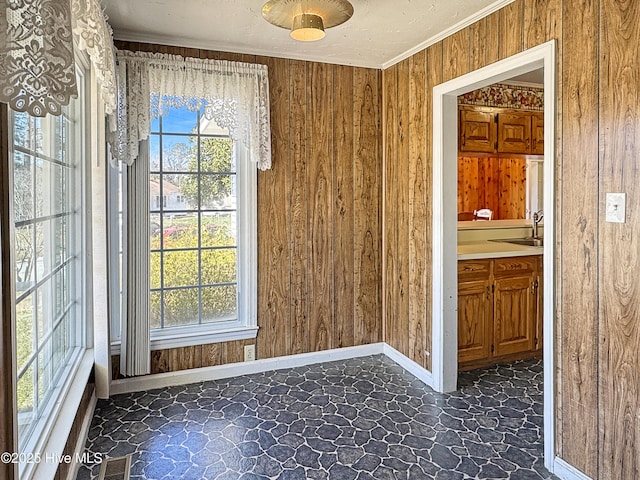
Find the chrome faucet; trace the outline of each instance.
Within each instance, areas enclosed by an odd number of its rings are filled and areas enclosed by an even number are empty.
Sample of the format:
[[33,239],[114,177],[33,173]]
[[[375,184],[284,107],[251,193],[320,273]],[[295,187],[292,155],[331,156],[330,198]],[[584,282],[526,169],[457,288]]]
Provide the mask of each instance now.
[[543,219],[543,212],[544,211],[540,210],[538,211],[533,213],[532,222],[532,238],[536,239],[540,238],[538,236],[538,226],[539,222]]

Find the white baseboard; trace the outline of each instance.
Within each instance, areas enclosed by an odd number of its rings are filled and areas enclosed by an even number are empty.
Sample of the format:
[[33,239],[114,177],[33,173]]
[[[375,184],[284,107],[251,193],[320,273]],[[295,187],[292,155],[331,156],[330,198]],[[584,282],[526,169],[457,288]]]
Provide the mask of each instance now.
[[553,473],[561,479],[564,480],[592,480],[591,478],[579,470],[557,456],[554,460]]
[[75,480],[77,476],[79,468],[82,462],[76,461],[82,458],[83,453],[94,414],[97,402],[97,398],[94,391],[89,402],[89,404],[84,416],[78,438],[72,455],[74,460],[70,463],[70,467],[67,475],[66,480]]
[[407,357],[388,344],[384,343],[384,354],[401,366],[410,373],[430,387],[433,388],[433,377],[431,372],[430,372],[420,365]]
[[128,393],[166,387],[227,378],[276,370],[303,366],[385,353],[384,349],[385,343],[377,343],[366,345],[341,348],[317,352],[300,354],[264,359],[248,362],[244,362],[163,373],[123,379],[113,381],[111,385],[111,394]]

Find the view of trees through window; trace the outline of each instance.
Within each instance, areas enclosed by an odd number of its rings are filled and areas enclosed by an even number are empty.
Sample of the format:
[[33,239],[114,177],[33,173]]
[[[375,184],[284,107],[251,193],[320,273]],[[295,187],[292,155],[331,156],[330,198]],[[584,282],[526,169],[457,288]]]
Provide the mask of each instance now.
[[25,113],[12,114],[14,228],[14,248],[16,332],[16,348],[18,425],[20,448],[24,446],[47,407],[53,403],[52,395],[67,368],[82,346],[80,322],[79,279],[82,266],[80,225],[82,203],[78,193],[79,165],[77,100],[73,100],[59,117],[34,118]]
[[162,328],[230,320],[237,317],[237,218],[236,165],[233,143],[226,132],[204,117],[203,112],[191,112],[186,109],[172,109],[153,123],[150,141],[150,286],[150,314],[151,328]]

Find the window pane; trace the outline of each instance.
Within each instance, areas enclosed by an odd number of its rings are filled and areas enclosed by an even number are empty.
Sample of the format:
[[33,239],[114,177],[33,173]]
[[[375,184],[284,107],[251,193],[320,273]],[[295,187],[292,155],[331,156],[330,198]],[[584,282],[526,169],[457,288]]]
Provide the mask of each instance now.
[[[177,211],[194,210],[194,204],[190,202],[191,198],[183,193],[183,188],[189,188],[188,186],[192,176],[190,175],[176,175],[172,176],[168,175],[163,175],[161,203],[163,211]],[[197,190],[193,190],[193,202],[197,197]],[[169,177],[173,177],[170,181]]]
[[237,314],[237,289],[235,285],[230,286],[208,287],[202,287],[202,322],[205,323],[235,318]]
[[31,294],[25,298],[16,305],[16,347],[17,371],[20,372],[24,367],[31,357],[33,353],[34,329],[34,300],[35,294]]
[[198,111],[190,111],[186,108],[170,108],[165,112],[163,112],[162,123],[162,132],[166,134],[175,133],[193,133],[197,132],[198,118]]
[[190,289],[170,290],[164,292],[164,327],[176,326],[194,324],[198,324],[198,288],[188,288]]
[[17,396],[18,418],[19,444],[19,449],[22,449],[26,437],[31,425],[35,421],[34,402],[34,374],[35,362],[33,362],[21,377],[17,379]]
[[82,83],[79,83],[79,97],[64,108],[61,116],[39,119],[23,114],[13,114],[13,146],[14,172],[12,183],[14,202],[14,247],[17,295],[14,299],[16,315],[16,360],[19,446],[22,451],[32,435],[37,439],[44,429],[43,415],[51,401],[58,401],[57,395],[64,394],[61,381],[66,381],[65,373],[70,371],[70,362],[78,358],[79,348],[84,346],[84,340],[75,334],[83,330],[82,325],[75,324],[83,318],[77,311],[82,305],[82,289],[75,280],[81,279],[83,265],[81,224],[84,215],[82,202],[73,195],[74,187],[80,180],[80,170],[72,166],[80,164],[78,144],[79,112],[74,105],[82,103]]
[[161,328],[161,292],[150,292],[150,328],[152,329]]
[[30,219],[34,217],[34,161],[33,157],[19,152],[14,152],[14,182],[21,187],[14,189],[14,211],[15,221],[19,222]]
[[195,212],[189,214],[179,215],[169,214],[163,215],[163,231],[162,240],[164,249],[198,248],[198,216]]
[[225,212],[223,213],[215,212],[202,213],[201,223],[202,221],[201,240],[202,247],[236,246],[237,242],[236,238],[237,216],[236,212]]
[[149,150],[150,158],[149,156],[150,164],[150,171],[155,172],[160,172],[160,136],[158,135],[151,134],[149,138]]
[[164,287],[194,286],[198,285],[198,250],[190,250],[188,251],[166,252],[163,255]]
[[236,248],[229,249],[205,250],[201,251],[201,280],[203,285],[209,285],[223,283],[232,283],[236,281],[237,273],[237,263]]
[[235,196],[236,188],[236,178],[235,174],[208,174],[201,176],[200,186],[201,190],[201,208],[205,210],[221,209],[226,210],[236,210],[236,200]]
[[196,210],[198,207],[198,176],[194,174],[165,174],[163,177],[163,195],[162,202],[164,211],[179,210]]
[[35,273],[36,261],[34,245],[35,244],[34,233],[34,229],[32,225],[15,228],[15,249],[16,293],[18,297],[25,291],[34,286],[35,282]]
[[235,172],[235,163],[233,160],[233,143],[231,139],[227,138],[202,138],[200,142],[200,170],[203,172],[223,172],[221,173]]
[[161,287],[161,253],[157,252],[158,253],[150,253],[150,288],[156,289]]
[[[214,122],[203,118],[198,123],[198,113],[169,109],[158,123],[158,133],[151,140],[151,192],[150,204],[152,223],[150,227],[151,257],[151,328],[163,328],[201,323],[201,317],[206,314],[208,321],[235,318],[237,298],[237,261],[236,163],[233,142],[228,136],[228,130],[219,128]],[[207,306],[201,300],[205,291],[207,296]],[[217,286],[212,289],[205,286]]]
[[180,136],[162,135],[162,169],[163,173],[172,172],[194,172],[198,170],[197,151],[197,145],[191,136]]

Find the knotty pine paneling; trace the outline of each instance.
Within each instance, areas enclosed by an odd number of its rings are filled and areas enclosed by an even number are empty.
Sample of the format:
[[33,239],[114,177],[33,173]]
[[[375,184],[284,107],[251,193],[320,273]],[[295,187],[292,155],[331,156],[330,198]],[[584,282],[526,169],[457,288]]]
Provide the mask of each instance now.
[[[258,316],[257,359],[377,342],[382,340],[381,258],[381,193],[382,189],[381,72],[369,69],[250,55],[125,42],[115,42],[120,49],[163,52],[203,58],[262,63],[269,67],[273,168],[258,175]],[[254,342],[250,340],[155,351],[151,353],[152,372],[163,372],[243,361],[243,346]],[[117,370],[118,358],[114,356],[114,364]]]
[[[636,274],[640,258],[640,199],[638,174],[640,135],[640,59],[636,50],[640,39],[640,5],[630,1],[598,0],[518,0],[428,49],[441,49],[440,61],[427,62],[426,100],[431,97],[433,85],[466,73],[465,64],[472,70],[553,39],[556,43],[556,147],[554,162],[556,177],[556,250],[556,293],[554,309],[556,313],[556,452],[562,459],[593,478],[639,478],[640,424],[640,360],[636,352],[640,341],[640,281]],[[393,258],[385,264],[383,284],[385,340],[399,346],[403,335],[410,339],[408,350],[401,352],[419,362],[412,342],[420,326],[411,321],[408,332],[397,314],[404,300],[398,293],[399,258],[408,259],[410,272],[422,264],[412,254],[403,256],[398,249],[415,250],[415,242],[406,247],[394,241],[388,234],[412,227],[421,207],[428,216],[433,196],[429,190],[423,208],[419,189],[410,188],[408,216],[398,215],[403,209],[384,203],[384,252]],[[398,69],[395,65],[383,72],[385,182],[383,186],[385,202],[397,200],[402,188],[392,165],[399,165],[404,154],[397,145],[397,127],[402,109],[398,103],[398,87],[405,79],[398,78]],[[605,223],[604,214],[605,192],[627,192],[626,224]],[[409,185],[417,184],[420,169],[432,170],[432,141],[428,136],[426,158],[409,148]],[[408,104],[412,123],[425,117],[427,133],[433,129],[430,107],[421,112],[421,93],[411,90]],[[409,313],[428,305],[426,325],[430,325],[430,287],[409,289]],[[431,232],[426,231],[425,255],[431,251]],[[421,51],[409,61],[419,65]],[[426,349],[430,349],[430,331],[425,338]]]

